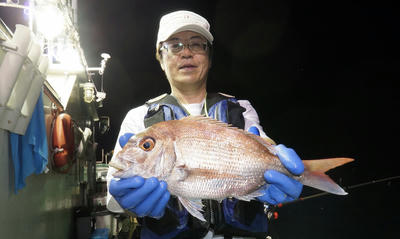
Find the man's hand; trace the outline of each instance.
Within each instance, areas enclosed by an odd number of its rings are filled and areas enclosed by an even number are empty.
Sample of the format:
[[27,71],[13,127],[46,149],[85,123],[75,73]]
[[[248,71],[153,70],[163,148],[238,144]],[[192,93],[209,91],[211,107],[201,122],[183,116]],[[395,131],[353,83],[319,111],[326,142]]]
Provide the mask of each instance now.
[[[167,189],[167,183],[163,181],[160,181],[156,178],[150,178],[146,179],[139,176],[133,176],[135,177],[126,178],[118,180],[112,179],[109,186],[109,193],[113,196],[123,209],[128,210],[140,217],[148,216],[155,218],[161,218],[164,214],[165,208],[171,195]],[[134,134],[132,133],[126,133],[119,138],[119,143],[122,148]]]
[[126,133],[122,135],[121,135],[119,139],[119,143],[122,149],[133,135],[134,137],[134,133]]
[[145,179],[139,176],[138,176],[117,180],[112,179],[110,182],[109,191],[120,205],[123,209],[131,211],[140,217],[148,216],[156,218],[161,218],[164,214],[165,207],[169,200],[170,194],[167,189],[167,183],[154,178]]
[[[264,178],[267,184],[264,188],[265,193],[263,196],[257,197],[260,201],[275,205],[280,203],[287,202],[297,199],[300,195],[302,190],[303,185],[299,182],[277,171],[273,170],[267,170],[264,174]],[[286,168],[290,172],[295,175],[300,175],[304,170],[304,166],[300,158],[293,149],[287,147],[281,144],[274,147],[281,162]],[[259,131],[255,126],[251,126],[248,131],[254,134],[259,135]]]

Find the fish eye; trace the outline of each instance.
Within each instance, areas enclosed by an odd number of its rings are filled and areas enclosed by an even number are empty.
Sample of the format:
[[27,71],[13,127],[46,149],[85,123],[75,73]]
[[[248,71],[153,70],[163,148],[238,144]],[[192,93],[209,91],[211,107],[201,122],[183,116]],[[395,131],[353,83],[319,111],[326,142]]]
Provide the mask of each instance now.
[[155,145],[155,141],[154,139],[149,137],[150,138],[145,138],[139,143],[139,147],[143,150],[145,151],[149,151],[153,149]]

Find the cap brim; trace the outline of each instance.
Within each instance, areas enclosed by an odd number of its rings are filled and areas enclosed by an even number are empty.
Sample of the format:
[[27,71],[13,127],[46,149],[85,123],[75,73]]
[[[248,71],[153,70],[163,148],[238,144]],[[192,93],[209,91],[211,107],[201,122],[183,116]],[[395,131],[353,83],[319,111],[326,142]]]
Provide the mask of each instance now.
[[[200,34],[206,38],[210,43],[210,45],[213,41],[213,37],[210,32],[209,32],[203,28],[197,25],[192,24],[190,25],[186,25],[178,28],[170,34],[168,38],[174,34],[184,31],[192,31]],[[166,38],[165,40],[167,40]]]
[[184,31],[192,31],[200,34],[206,38],[211,45],[213,41],[213,37],[211,33],[205,29],[197,25],[193,24],[188,24],[190,25],[185,25],[177,28],[173,31],[168,34],[164,34],[167,36],[161,39],[158,39],[157,46],[160,42],[168,40],[171,36],[177,33]]

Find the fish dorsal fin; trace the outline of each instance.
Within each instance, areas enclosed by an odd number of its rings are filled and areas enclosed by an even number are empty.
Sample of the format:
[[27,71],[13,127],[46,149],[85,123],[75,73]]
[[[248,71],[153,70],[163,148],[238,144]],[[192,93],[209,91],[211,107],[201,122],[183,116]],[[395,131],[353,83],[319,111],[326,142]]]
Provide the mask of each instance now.
[[204,217],[201,212],[203,211],[203,206],[204,206],[201,201],[201,199],[189,199],[181,197],[178,197],[179,200],[186,210],[193,216],[197,218],[202,221],[206,221],[204,218]]
[[182,121],[187,121],[204,122],[210,124],[211,124],[228,127],[236,128],[231,125],[226,123],[209,117],[203,116],[194,116],[190,115],[186,117],[185,117],[179,120]]
[[271,154],[276,155],[277,153],[275,147],[274,149],[274,144],[269,143],[266,139],[263,139],[263,138],[259,136],[246,131],[245,132],[244,130],[245,134],[254,139],[258,142],[260,143],[268,149],[270,153],[273,153]]
[[274,145],[269,142],[261,137],[257,135],[251,133],[226,123],[209,117],[201,116],[188,116],[179,120],[183,121],[187,121],[204,122],[210,124],[218,125],[218,126],[230,128],[241,132],[260,143],[264,146],[274,155],[276,155],[276,150],[274,149]]

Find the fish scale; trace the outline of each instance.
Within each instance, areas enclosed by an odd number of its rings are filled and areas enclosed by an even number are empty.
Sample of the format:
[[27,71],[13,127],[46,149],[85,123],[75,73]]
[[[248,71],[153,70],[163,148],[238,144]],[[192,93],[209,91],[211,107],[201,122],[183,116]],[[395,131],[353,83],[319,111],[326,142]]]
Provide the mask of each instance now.
[[109,165],[118,169],[114,176],[124,178],[138,175],[146,178],[151,177],[156,177],[167,182],[170,193],[177,196],[182,205],[194,216],[204,221],[204,217],[201,213],[201,199],[214,199],[219,200],[229,197],[233,197],[243,200],[251,200],[261,195],[259,188],[265,184],[263,175],[266,170],[273,169],[299,181],[305,185],[336,194],[345,195],[345,191],[323,172],[354,160],[349,158],[335,158],[319,160],[303,160],[305,167],[304,173],[300,176],[290,174],[275,155],[273,146],[260,137],[230,126],[222,122],[204,117],[196,117],[191,116],[178,120],[172,120],[158,123],[133,136],[119,153],[111,161]]
[[[262,161],[254,158],[250,161],[246,159],[246,149],[241,145],[232,140],[220,141],[216,141],[214,145],[210,148],[209,139],[210,132],[204,131],[198,131],[194,138],[186,136],[177,141],[177,144],[182,151],[181,154],[186,155],[190,154],[193,157],[185,162],[189,170],[198,168],[205,169],[213,169],[217,171],[213,174],[208,176],[218,177],[222,174],[234,175],[236,177],[226,179],[210,180],[203,179],[201,182],[200,179],[187,181],[178,187],[183,192],[195,189],[196,193],[213,199],[221,199],[226,193],[233,194],[230,196],[235,196],[236,194],[246,190],[246,187],[256,184],[258,187],[263,181],[262,173],[256,173],[258,168],[264,168],[262,172],[267,168],[265,164],[263,166]],[[183,145],[190,145],[192,144],[196,145],[194,152],[189,152],[193,149],[189,147],[183,147]],[[250,180],[255,172],[258,180]],[[204,187],[196,188],[198,184],[204,185]],[[242,189],[234,192],[231,188]]]

